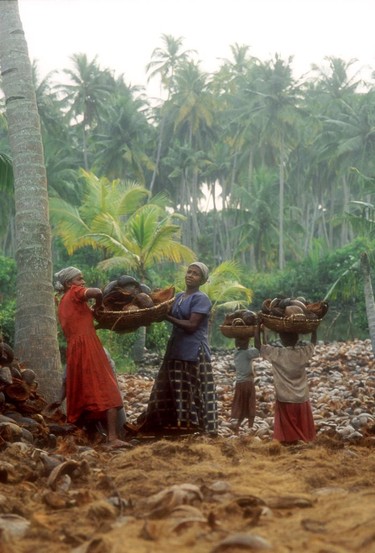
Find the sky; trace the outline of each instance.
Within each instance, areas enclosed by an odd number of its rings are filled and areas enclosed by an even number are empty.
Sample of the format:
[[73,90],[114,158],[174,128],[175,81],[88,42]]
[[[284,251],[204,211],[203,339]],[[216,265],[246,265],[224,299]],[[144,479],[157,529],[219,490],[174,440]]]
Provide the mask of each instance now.
[[276,53],[286,59],[293,55],[292,67],[296,78],[306,74],[313,63],[322,67],[326,56],[340,57],[346,61],[357,59],[353,67],[367,79],[375,67],[375,0],[17,0],[31,60],[37,60],[41,78],[51,71],[72,67],[70,58],[73,54],[85,53],[91,61],[96,55],[100,67],[112,69],[118,77],[122,74],[127,85],[144,85],[149,96],[160,96],[159,84],[154,80],[148,83],[145,68],[155,48],[163,47],[161,36],[165,34],[183,38],[184,49],[196,49],[203,71],[212,72],[217,70],[223,59],[231,59],[230,46],[236,44],[250,46],[250,54],[264,61],[273,58]]

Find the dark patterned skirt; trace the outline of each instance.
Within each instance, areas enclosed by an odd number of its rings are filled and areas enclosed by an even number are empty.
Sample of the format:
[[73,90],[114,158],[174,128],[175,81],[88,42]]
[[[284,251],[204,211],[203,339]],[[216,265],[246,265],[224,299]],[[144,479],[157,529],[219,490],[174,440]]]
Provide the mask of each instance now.
[[151,431],[161,429],[183,430],[190,431],[201,431],[213,434],[217,432],[217,403],[215,387],[211,363],[201,350],[198,362],[190,362],[165,358],[160,368],[152,389],[146,413],[140,418],[141,426],[140,431]]

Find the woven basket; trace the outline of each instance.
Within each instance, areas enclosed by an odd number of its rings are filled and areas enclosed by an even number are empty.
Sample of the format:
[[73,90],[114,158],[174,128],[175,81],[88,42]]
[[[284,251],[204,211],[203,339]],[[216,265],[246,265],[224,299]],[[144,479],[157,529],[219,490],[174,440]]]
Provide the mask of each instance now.
[[121,333],[133,332],[142,326],[147,326],[152,323],[164,321],[173,303],[174,298],[171,299],[149,308],[141,309],[134,311],[117,311],[101,310],[94,313],[94,317],[98,324],[96,326],[97,329],[106,329]]
[[254,337],[256,326],[254,325],[235,326],[227,325],[221,325],[220,330],[225,337],[232,338],[250,338]]
[[286,332],[302,334],[307,334],[316,330],[321,322],[321,319],[306,319],[304,315],[297,314],[284,318],[265,314],[260,312],[258,315],[263,324],[269,329],[278,332]]

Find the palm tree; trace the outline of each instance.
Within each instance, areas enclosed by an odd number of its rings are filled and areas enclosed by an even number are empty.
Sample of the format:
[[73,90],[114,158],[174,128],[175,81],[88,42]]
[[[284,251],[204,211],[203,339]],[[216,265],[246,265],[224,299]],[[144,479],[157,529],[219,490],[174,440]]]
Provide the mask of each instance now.
[[37,373],[41,390],[47,398],[56,399],[60,386],[60,359],[57,338],[57,327],[52,280],[51,232],[49,221],[47,184],[39,119],[32,77],[32,71],[18,7],[18,1],[6,0],[0,3],[0,64],[2,72],[2,86],[6,101],[6,112],[9,128],[9,137],[14,176],[16,224],[16,263],[17,267],[15,337],[15,351],[20,360]]
[[148,191],[142,186],[129,182],[125,184],[118,180],[110,181],[106,177],[99,178],[92,173],[81,170],[80,173],[84,188],[83,198],[81,204],[77,206],[56,197],[50,198],[50,207],[51,217],[57,233],[61,237],[69,255],[79,248],[87,245],[96,248],[98,243],[91,235],[96,229],[98,225],[102,225],[102,218],[108,222],[108,231],[110,235],[115,232],[122,219],[135,211],[149,195]]
[[1,246],[0,250],[3,255],[14,255],[15,250],[14,229],[15,222],[14,213],[14,188],[13,165],[10,157],[6,154],[0,152],[0,190],[2,201],[0,205],[0,232]]
[[170,151],[176,150],[184,153],[183,186],[180,190],[180,199],[179,203],[187,219],[190,229],[186,235],[187,243],[191,244],[193,249],[196,249],[200,233],[197,215],[199,208],[200,187],[203,175],[202,169],[205,164],[206,154],[214,123],[214,107],[213,96],[208,88],[208,76],[200,70],[199,65],[193,62],[186,62],[178,67],[175,77],[176,88],[169,102],[169,118],[173,123],[174,140],[170,147]]
[[183,43],[183,37],[176,38],[168,34],[162,34],[161,38],[164,44],[164,48],[158,47],[154,49],[151,56],[152,60],[146,65],[146,70],[149,75],[148,80],[156,76],[160,76],[161,82],[167,91],[169,96],[174,87],[174,78],[177,67],[183,62],[188,60],[192,54],[196,54],[195,50],[181,50]]
[[[97,267],[105,271],[117,269],[119,273],[132,271],[140,281],[151,284],[149,271],[165,260],[178,264],[194,261],[194,253],[180,242],[181,229],[178,223],[183,217],[167,210],[167,198],[161,195],[144,204],[141,202],[150,195],[145,188],[134,183],[123,186],[119,181],[110,182],[103,178],[98,180],[93,174],[83,173],[89,184],[84,203],[78,209],[58,200],[52,200],[51,214],[56,224],[56,229],[69,253],[87,245],[103,251],[106,257]],[[133,350],[134,362],[140,362],[143,357],[145,341],[145,330],[143,326],[138,335]]]
[[149,193],[144,187],[135,183],[123,184],[119,181],[110,182],[104,178],[99,179],[93,174],[82,171],[82,175],[86,179],[87,187],[83,203],[78,208],[56,198],[51,198],[51,214],[57,234],[61,237],[69,254],[87,245],[105,252],[106,259],[100,262],[99,267],[105,270],[116,268],[120,270],[133,270],[141,281],[148,281],[148,269],[164,260],[171,261],[175,263],[188,262],[194,258],[193,252],[179,242],[180,228],[178,223],[184,217],[166,209],[168,202],[166,197],[161,195],[153,198],[146,203]]
[[227,261],[218,265],[210,274],[209,281],[201,289],[207,293],[213,303],[212,311],[214,316],[219,309],[230,311],[236,309],[243,305],[243,303],[247,304],[251,303],[253,296],[252,290],[244,286],[239,282],[244,278],[243,269],[236,261]]
[[[170,97],[171,93],[174,88],[174,78],[177,67],[182,63],[188,60],[191,54],[195,54],[195,50],[188,50],[180,51],[183,44],[183,37],[176,38],[171,35],[163,34],[161,37],[165,47],[164,49],[159,47],[152,52],[152,60],[146,65],[146,70],[149,74],[148,79],[150,81],[153,77],[160,76],[162,86],[167,90],[167,101]],[[156,118],[160,120],[156,154],[154,167],[149,188],[150,192],[153,193],[155,183],[159,168],[164,139],[165,111],[163,108],[155,108]]]
[[279,173],[279,268],[283,269],[285,263],[284,242],[284,204],[286,173],[289,156],[297,137],[296,126],[296,118],[299,113],[297,101],[300,95],[299,87],[295,83],[292,77],[291,56],[286,63],[276,54],[275,59],[258,66],[258,83],[254,90],[248,92],[257,96],[261,133],[261,141],[269,145],[275,158]]
[[245,186],[236,186],[231,195],[231,210],[227,215],[231,214],[232,228],[232,255],[235,260],[243,255],[242,261],[244,265],[249,265],[259,271],[268,271],[276,264],[277,240],[277,207],[272,199],[277,195],[278,185],[276,172],[264,168],[254,171],[253,184],[251,191]]
[[149,280],[148,270],[164,261],[170,261],[176,264],[193,261],[195,255],[191,250],[179,242],[180,234],[180,228],[176,221],[183,219],[179,215],[167,212],[164,207],[153,203],[149,203],[136,210],[129,218],[116,235],[110,235],[106,233],[106,224],[103,225],[103,233],[95,232],[93,236],[97,238],[98,244],[106,249],[107,253],[112,253],[111,257],[99,263],[99,268],[106,270],[115,268],[122,269],[132,269],[143,282]]
[[112,76],[108,70],[101,70],[97,62],[97,57],[90,61],[85,54],[74,54],[71,58],[73,65],[73,69],[65,69],[64,72],[70,80],[69,84],[60,85],[59,90],[64,94],[64,101],[69,106],[67,114],[68,119],[74,122],[82,132],[82,143],[83,165],[86,170],[89,170],[88,149],[88,133],[92,128],[94,124],[105,110],[105,102],[109,99],[112,88],[113,82]]
[[375,306],[374,295],[372,286],[370,265],[368,255],[366,252],[362,252],[360,259],[360,262],[363,279],[366,310],[367,318],[373,353],[375,354]]
[[[342,246],[350,241],[350,228],[342,215],[348,207],[350,199],[350,187],[353,177],[348,170],[352,165],[363,171],[365,169],[363,165],[364,160],[369,160],[372,138],[373,101],[371,92],[363,94],[356,93],[360,83],[357,75],[348,76],[356,60],[344,61],[340,58],[328,57],[325,68],[313,65],[314,81],[307,87],[306,96],[310,111],[313,116],[310,120],[317,128],[310,147],[314,157],[310,163],[310,173],[314,181],[317,198],[314,205],[323,205],[327,212],[328,217],[321,223],[319,231],[324,237],[329,247]],[[362,150],[365,154],[362,158]],[[339,217],[341,221],[337,225]]]
[[51,72],[43,79],[39,81],[38,66],[34,61],[32,68],[37,105],[40,118],[48,185],[48,192],[50,196],[57,196],[68,201],[77,203],[80,197],[77,170],[82,164],[82,157],[79,153],[80,148],[73,128],[68,124],[64,113],[67,106],[59,97],[58,88],[51,81],[56,72]]
[[105,118],[100,120],[93,134],[93,155],[95,159],[93,170],[98,174],[102,174],[111,179],[120,178],[124,180],[134,179],[141,184],[146,184],[146,175],[154,169],[154,164],[148,154],[149,144],[154,136],[153,129],[148,123],[145,113],[147,106],[141,97],[133,97],[137,90],[126,86],[124,82],[118,79],[115,84],[115,88],[110,100],[107,105],[107,113]]

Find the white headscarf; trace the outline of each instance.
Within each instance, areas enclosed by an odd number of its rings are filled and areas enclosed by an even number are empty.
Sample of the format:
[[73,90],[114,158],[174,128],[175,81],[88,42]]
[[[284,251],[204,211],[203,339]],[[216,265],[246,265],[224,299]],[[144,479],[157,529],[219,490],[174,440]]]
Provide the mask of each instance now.
[[200,262],[194,262],[189,265],[190,266],[195,266],[199,268],[202,274],[202,281],[201,283],[203,284],[207,282],[209,277],[209,270],[207,266],[204,263]]
[[65,285],[74,278],[80,274],[81,274],[81,270],[72,266],[70,266],[61,270],[54,275],[55,280],[55,284],[54,286],[56,291],[61,292],[65,290]]

